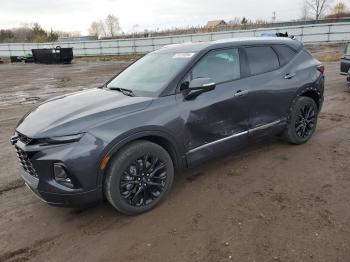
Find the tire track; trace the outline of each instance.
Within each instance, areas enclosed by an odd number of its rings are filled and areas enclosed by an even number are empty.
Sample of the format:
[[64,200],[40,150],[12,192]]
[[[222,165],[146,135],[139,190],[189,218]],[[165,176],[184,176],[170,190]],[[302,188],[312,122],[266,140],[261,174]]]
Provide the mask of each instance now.
[[55,237],[49,237],[45,238],[35,241],[32,245],[22,248],[21,248],[11,251],[6,252],[2,254],[0,254],[0,262],[20,262],[27,261],[34,258],[37,254],[38,255],[41,249],[45,248],[46,251],[51,247],[53,246],[53,242],[59,237],[57,236],[53,236]]
[[10,191],[20,188],[25,186],[23,185],[25,185],[23,180],[21,179],[17,179],[1,187],[0,188],[0,196],[5,193],[9,191]]

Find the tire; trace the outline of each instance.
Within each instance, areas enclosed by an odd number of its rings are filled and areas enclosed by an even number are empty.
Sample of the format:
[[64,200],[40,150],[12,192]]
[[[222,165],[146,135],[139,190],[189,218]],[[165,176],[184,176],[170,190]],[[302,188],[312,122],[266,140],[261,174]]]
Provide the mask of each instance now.
[[298,145],[307,142],[311,137],[315,131],[317,123],[318,109],[316,102],[312,99],[308,97],[299,97],[295,103],[291,111],[289,118],[288,124],[284,134],[285,139],[290,143]]
[[140,140],[131,143],[125,147],[112,158],[108,168],[104,185],[105,196],[111,205],[118,211],[128,215],[134,215],[149,211],[161,202],[170,190],[174,177],[174,169],[172,160],[167,151],[157,144],[144,140]]

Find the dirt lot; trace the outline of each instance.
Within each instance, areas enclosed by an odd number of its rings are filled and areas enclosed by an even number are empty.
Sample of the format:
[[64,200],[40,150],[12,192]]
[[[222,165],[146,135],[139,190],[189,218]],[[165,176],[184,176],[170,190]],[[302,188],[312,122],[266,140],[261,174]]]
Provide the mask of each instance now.
[[137,217],[126,217],[116,212],[106,203],[84,210],[63,209],[48,206],[40,201],[24,187],[18,175],[17,160],[8,140],[18,119],[38,102],[58,94],[98,86],[126,65],[118,62],[81,62],[71,65],[0,65],[0,261],[189,261],[257,261],[350,261],[350,94],[346,86],[344,77],[338,74],[339,63],[326,63],[326,75],[327,81],[324,106],[320,116],[317,131],[309,143],[301,146],[293,146],[274,139],[249,147],[243,151],[185,172],[178,175],[170,196],[157,208],[151,212]]

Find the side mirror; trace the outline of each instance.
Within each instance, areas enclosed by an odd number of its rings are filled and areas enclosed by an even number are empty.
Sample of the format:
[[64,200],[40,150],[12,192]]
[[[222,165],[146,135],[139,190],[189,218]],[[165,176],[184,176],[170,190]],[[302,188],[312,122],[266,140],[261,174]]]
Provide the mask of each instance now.
[[187,88],[183,90],[184,92],[185,99],[189,100],[193,99],[202,93],[210,91],[214,89],[216,85],[216,83],[210,78],[197,78],[190,81]]

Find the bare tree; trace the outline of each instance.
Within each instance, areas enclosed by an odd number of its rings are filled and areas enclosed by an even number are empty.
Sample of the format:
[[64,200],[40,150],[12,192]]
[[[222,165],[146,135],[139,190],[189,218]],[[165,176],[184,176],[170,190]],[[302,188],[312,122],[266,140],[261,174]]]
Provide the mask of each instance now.
[[91,24],[89,30],[89,34],[95,36],[99,38],[104,37],[114,37],[121,33],[121,28],[119,24],[119,19],[115,16],[111,14],[109,14],[104,20],[94,21]]
[[18,41],[20,42],[24,42],[32,40],[33,36],[33,32],[31,28],[33,26],[29,24],[24,24],[23,26],[16,28],[15,28],[12,30],[14,34],[14,38]]
[[338,15],[343,14],[347,12],[347,8],[345,3],[343,2],[338,2],[334,7],[332,11],[332,14]]
[[55,30],[55,32],[58,36],[59,38],[72,37],[77,37],[81,36],[81,32],[79,31],[67,31]]
[[105,31],[104,25],[102,21],[95,21],[91,23],[89,30],[89,34],[98,38],[103,37],[101,36],[106,36]]
[[329,4],[334,0],[303,0],[305,1],[304,3],[307,9],[306,10],[311,12],[314,16],[316,21],[317,21],[322,17],[324,16],[326,11],[329,6]]
[[244,25],[248,24],[248,21],[244,16],[241,21],[241,24]]
[[120,25],[119,24],[119,19],[115,16],[111,14],[110,14],[106,17],[105,21],[106,31],[109,36],[113,37],[120,33],[121,29]]
[[59,35],[58,32],[53,30],[47,31],[42,28],[40,24],[36,23],[32,23],[34,24],[24,24],[20,27],[11,29],[4,30],[0,30],[0,42],[50,42],[57,41]]
[[241,19],[238,17],[236,17],[234,18],[228,22],[229,25],[234,26],[240,25]]
[[263,25],[269,23],[265,20],[261,19],[256,19],[254,23],[256,25]]
[[310,19],[310,12],[309,7],[306,2],[305,0],[302,4],[301,15],[301,20],[305,21]]

